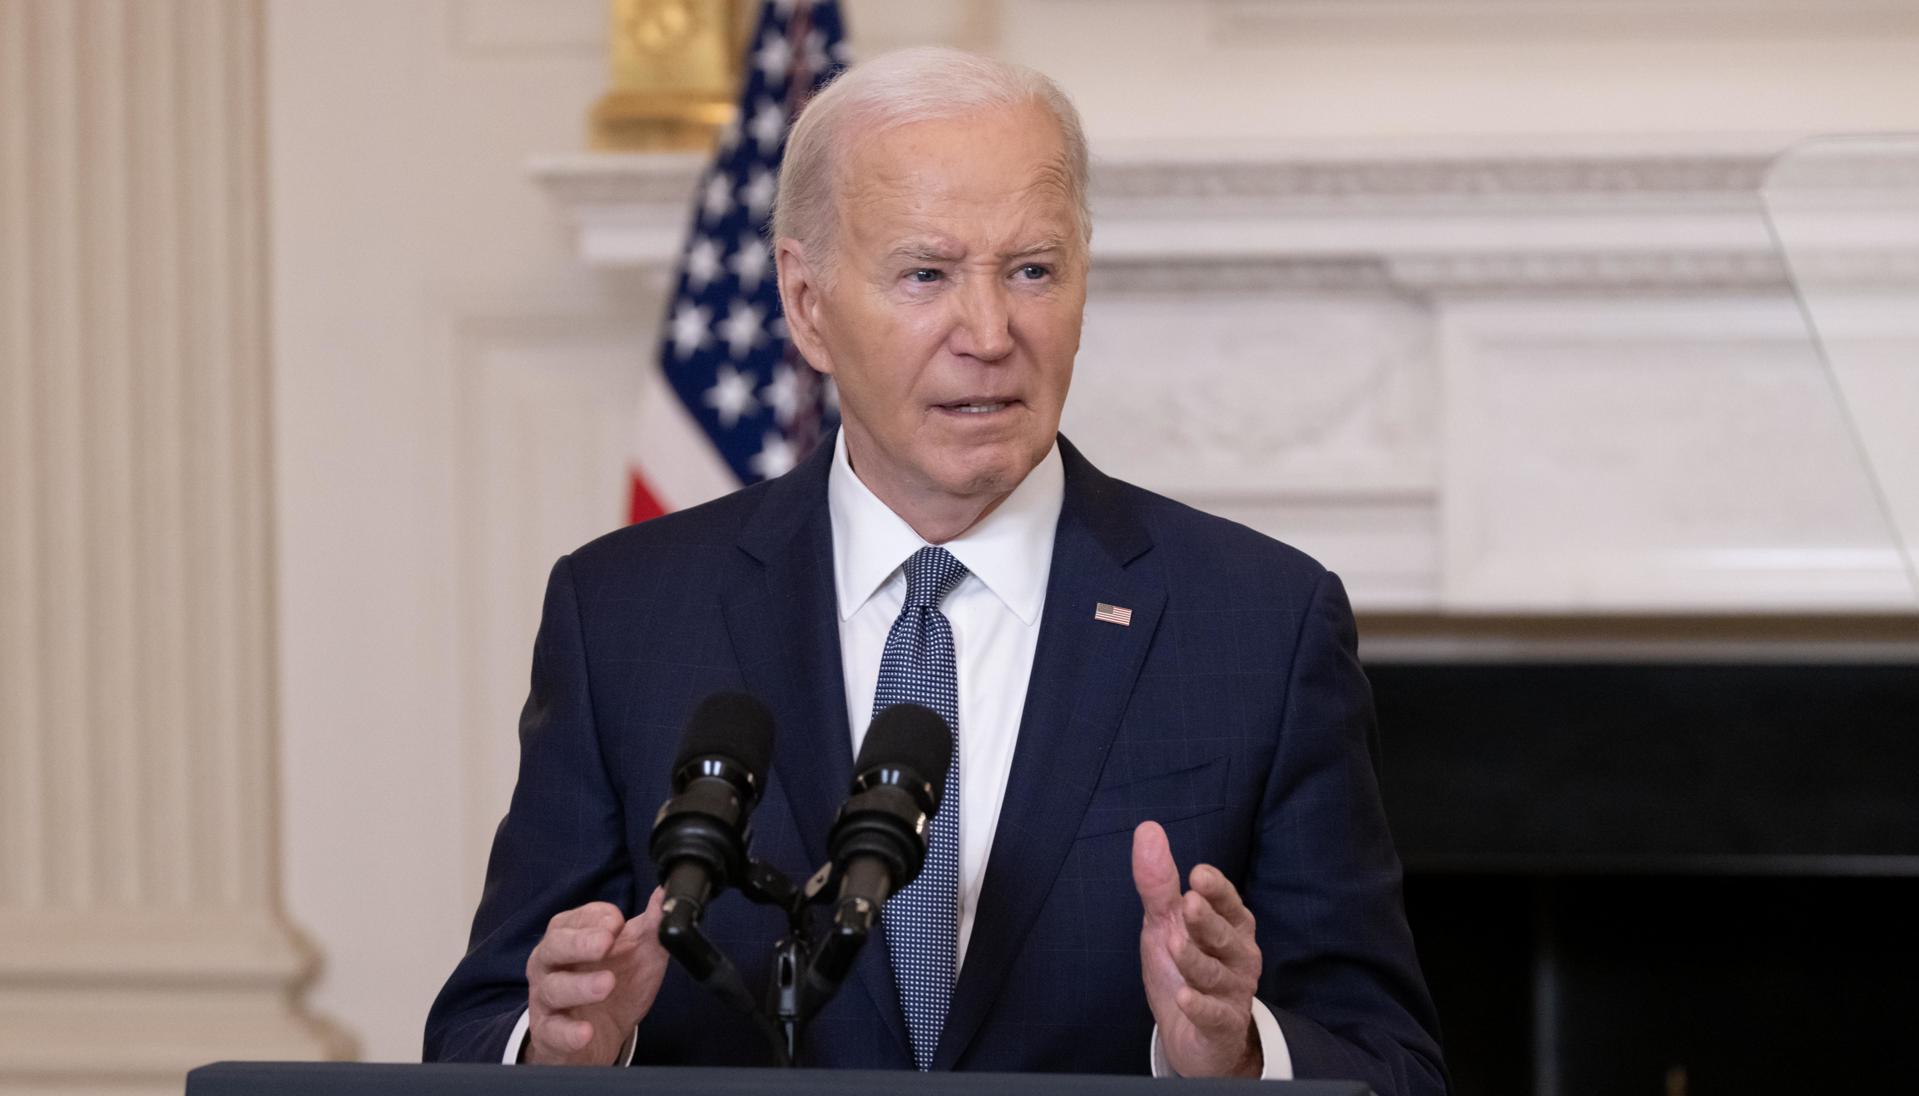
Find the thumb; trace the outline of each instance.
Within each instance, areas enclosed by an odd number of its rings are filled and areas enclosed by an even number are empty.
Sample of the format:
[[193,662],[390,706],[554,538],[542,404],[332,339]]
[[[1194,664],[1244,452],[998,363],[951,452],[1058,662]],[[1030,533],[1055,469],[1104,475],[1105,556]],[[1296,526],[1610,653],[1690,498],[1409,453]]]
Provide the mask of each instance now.
[[1164,831],[1157,822],[1147,821],[1137,827],[1134,834],[1132,854],[1132,870],[1135,884],[1146,916],[1165,915],[1177,910],[1181,897],[1179,873]]
[[658,928],[662,915],[661,910],[664,892],[662,888],[656,888],[649,897],[649,901],[641,913],[628,920],[622,928],[615,943],[615,950],[624,951],[649,945],[658,946]]

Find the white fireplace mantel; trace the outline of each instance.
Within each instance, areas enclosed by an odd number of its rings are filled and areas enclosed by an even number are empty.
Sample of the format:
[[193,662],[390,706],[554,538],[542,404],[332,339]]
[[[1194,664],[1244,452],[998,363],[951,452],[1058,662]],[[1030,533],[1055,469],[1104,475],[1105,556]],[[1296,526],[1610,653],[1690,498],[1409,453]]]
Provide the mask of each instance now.
[[[1345,575],[1359,609],[1377,614],[1768,616],[1912,615],[1919,601],[1810,336],[1764,214],[1759,191],[1786,138],[1526,147],[1108,148],[1095,155],[1095,272],[1067,430],[1107,470],[1298,543]],[[603,268],[671,269],[683,245],[701,157],[586,154],[536,159],[530,168],[576,233],[581,259]],[[1919,244],[1852,222],[1818,252],[1822,280],[1879,301],[1902,338],[1919,338]],[[1835,187],[1919,187],[1908,166],[1862,162],[1829,167]]]

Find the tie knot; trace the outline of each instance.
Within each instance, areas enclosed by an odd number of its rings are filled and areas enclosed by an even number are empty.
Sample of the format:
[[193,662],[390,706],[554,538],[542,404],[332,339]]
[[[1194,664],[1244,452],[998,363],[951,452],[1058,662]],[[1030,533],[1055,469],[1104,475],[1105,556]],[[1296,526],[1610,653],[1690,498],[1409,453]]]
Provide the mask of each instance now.
[[919,550],[907,560],[904,566],[908,587],[904,608],[911,609],[937,608],[944,598],[968,572],[965,566],[944,548],[929,546]]

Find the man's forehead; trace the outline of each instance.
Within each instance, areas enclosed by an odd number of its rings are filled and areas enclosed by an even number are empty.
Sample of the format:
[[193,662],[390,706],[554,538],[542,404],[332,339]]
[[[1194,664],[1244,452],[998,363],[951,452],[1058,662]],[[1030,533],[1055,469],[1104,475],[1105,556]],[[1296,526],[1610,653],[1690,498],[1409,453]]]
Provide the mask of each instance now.
[[995,187],[1071,190],[1064,136],[1055,117],[1035,103],[989,108],[959,115],[855,131],[841,158],[844,185],[897,190],[921,190],[951,187],[955,183],[979,183],[983,179]]

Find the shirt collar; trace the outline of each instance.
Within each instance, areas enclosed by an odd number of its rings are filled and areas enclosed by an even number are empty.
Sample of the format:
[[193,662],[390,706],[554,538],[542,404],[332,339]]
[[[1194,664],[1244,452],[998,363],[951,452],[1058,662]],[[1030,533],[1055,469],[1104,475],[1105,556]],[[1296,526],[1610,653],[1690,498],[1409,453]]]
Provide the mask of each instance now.
[[[1038,619],[1050,570],[1053,543],[1064,496],[1063,465],[1057,440],[1040,462],[992,513],[962,534],[943,545],[1028,627]],[[848,620],[879,590],[912,554],[928,543],[875,495],[853,472],[847,454],[844,430],[836,434],[834,459],[828,475],[828,503],[833,535],[835,582],[840,620]]]

